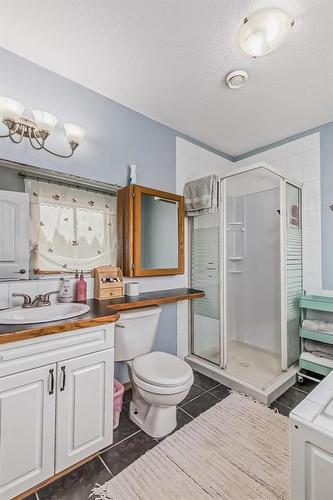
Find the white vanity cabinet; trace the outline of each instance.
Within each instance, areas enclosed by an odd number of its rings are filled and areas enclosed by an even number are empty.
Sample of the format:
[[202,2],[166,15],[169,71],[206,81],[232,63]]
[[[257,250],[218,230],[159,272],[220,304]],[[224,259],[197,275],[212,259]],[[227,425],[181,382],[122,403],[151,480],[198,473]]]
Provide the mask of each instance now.
[[113,323],[64,333],[56,334],[0,345],[0,500],[9,500],[112,443],[113,413]]
[[47,366],[0,378],[0,496],[1,500],[7,500],[53,475],[54,469],[55,391],[50,395],[50,369],[55,373],[56,365]]
[[113,377],[113,350],[104,351],[72,359],[58,364],[57,369],[58,380],[56,422],[56,431],[55,472],[57,473],[108,445],[112,440],[112,412],[112,387],[110,383]]

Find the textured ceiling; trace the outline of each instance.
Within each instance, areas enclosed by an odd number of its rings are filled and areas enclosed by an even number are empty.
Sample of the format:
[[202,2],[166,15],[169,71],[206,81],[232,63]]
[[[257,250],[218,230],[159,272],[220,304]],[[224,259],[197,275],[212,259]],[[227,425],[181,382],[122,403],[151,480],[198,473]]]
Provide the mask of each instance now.
[[[115,100],[125,105],[231,155],[238,155],[329,121],[333,120],[333,0],[91,0],[1,0],[0,25],[0,44],[7,49]],[[241,21],[246,16],[266,6],[281,6],[295,18],[295,27],[287,43],[277,51],[263,58],[251,59],[240,53],[234,40]],[[249,79],[244,88],[237,91],[230,91],[224,84],[224,74],[235,69],[245,69],[249,74]]]

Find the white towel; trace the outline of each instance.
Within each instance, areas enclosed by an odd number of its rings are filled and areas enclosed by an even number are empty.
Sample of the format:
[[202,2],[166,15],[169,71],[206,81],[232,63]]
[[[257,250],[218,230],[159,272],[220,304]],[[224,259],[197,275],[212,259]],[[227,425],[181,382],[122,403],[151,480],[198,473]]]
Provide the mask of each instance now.
[[185,209],[186,216],[191,217],[206,214],[212,214],[217,212],[217,176],[211,175],[186,183],[184,187]]
[[305,349],[306,351],[311,353],[315,356],[328,359],[332,359],[333,361],[333,345],[311,340],[307,339],[305,341]]
[[322,320],[303,320],[302,327],[305,329],[315,331],[320,331],[329,333],[333,333],[333,323],[324,321]]

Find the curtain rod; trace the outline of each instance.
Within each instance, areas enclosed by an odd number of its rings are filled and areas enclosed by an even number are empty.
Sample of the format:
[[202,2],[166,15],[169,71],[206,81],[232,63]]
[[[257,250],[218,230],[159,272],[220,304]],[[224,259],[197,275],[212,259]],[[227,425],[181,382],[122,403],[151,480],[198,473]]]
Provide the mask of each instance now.
[[105,182],[65,173],[33,166],[0,158],[0,166],[18,171],[24,175],[33,178],[52,182],[52,180],[68,184],[74,186],[87,187],[91,189],[108,193],[115,193],[123,187],[118,184]]
[[38,174],[34,175],[27,174],[23,172],[18,172],[18,176],[24,179],[29,179],[48,183],[57,185],[64,186],[81,190],[94,192],[103,194],[109,196],[116,196],[116,192],[114,189],[106,190],[96,186],[87,184],[63,181],[60,177],[58,178],[52,178]]

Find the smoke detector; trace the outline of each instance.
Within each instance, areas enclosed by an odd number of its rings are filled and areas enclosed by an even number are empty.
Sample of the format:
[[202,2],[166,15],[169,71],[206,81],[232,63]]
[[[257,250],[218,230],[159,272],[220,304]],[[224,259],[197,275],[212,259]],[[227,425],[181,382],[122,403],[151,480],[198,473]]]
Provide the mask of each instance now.
[[248,79],[248,73],[242,70],[236,70],[226,75],[225,81],[229,88],[234,89],[238,89],[242,87],[247,79]]

